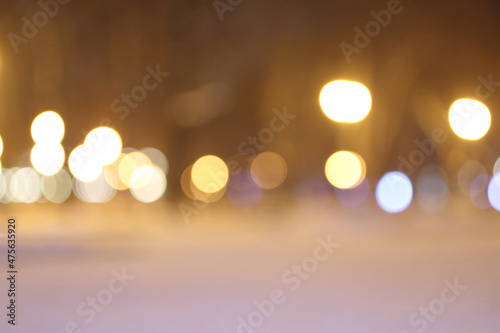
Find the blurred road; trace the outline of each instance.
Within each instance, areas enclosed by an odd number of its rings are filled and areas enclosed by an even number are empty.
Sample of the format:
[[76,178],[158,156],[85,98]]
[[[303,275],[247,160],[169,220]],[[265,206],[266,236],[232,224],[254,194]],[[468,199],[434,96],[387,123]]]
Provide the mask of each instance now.
[[[286,203],[241,212],[220,202],[206,208],[188,224],[184,223],[176,207],[162,203],[148,204],[116,200],[109,204],[95,205],[72,202],[59,206],[49,204],[5,205],[1,228],[6,230],[8,216],[16,216],[18,225],[18,273],[17,326],[7,325],[5,313],[1,315],[0,332],[170,332],[216,333],[229,332],[321,332],[361,333],[366,332],[413,332],[496,333],[500,324],[500,225],[497,212],[472,209],[458,201],[441,214],[426,215],[411,207],[400,215],[385,214],[373,207],[361,212],[347,211],[338,207],[328,208],[312,202],[306,205],[290,206]],[[319,249],[318,237],[341,244],[331,253]],[[0,238],[1,276],[6,275],[6,238]],[[0,300],[3,313],[7,305],[7,281],[2,277]],[[280,304],[268,305],[273,289],[281,292]],[[95,298],[105,303],[92,310],[87,298]],[[115,277],[124,271],[130,279],[121,284]],[[269,316],[258,314],[254,300],[260,303]],[[427,318],[417,312],[430,306],[434,308]],[[449,284],[458,282],[462,289],[444,291]],[[302,267],[300,274],[293,272],[293,265]],[[256,322],[259,327],[251,327],[248,320]]]

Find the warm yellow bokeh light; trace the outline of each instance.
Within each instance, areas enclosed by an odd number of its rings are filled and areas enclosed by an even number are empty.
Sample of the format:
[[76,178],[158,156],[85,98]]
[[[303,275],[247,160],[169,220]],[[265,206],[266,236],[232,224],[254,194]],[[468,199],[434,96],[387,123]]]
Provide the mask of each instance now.
[[223,160],[218,157],[211,155],[207,155],[197,160],[194,164],[191,171],[191,180],[196,187],[201,191],[207,193],[214,193],[219,191],[226,186],[229,176],[228,168]]
[[483,137],[489,130],[491,122],[491,114],[487,107],[482,103],[478,101],[470,99],[459,99],[452,104],[449,111],[449,120],[452,130],[460,137],[467,140],[477,140]]
[[194,197],[191,199],[197,200],[208,203],[213,203],[221,199],[224,195],[226,191],[226,187],[221,188],[219,191],[212,193],[207,193],[200,190],[194,185],[191,180],[190,184],[190,188],[191,194]]
[[114,129],[107,127],[99,127],[94,129],[88,133],[85,139],[85,144],[92,148],[92,152],[93,157],[97,159],[103,166],[108,165],[114,162],[118,157],[122,149],[122,141],[120,136]]
[[194,187],[194,185],[192,185],[191,176],[192,165],[189,165],[183,172],[181,176],[180,181],[181,188],[185,195],[191,199],[196,199],[192,191],[192,187]]
[[369,90],[363,85],[357,82],[341,80],[337,80],[329,83],[323,87],[319,99],[321,107],[324,113],[331,119],[338,122],[355,123],[364,119],[370,111],[372,102]]
[[103,170],[104,176],[107,183],[112,187],[118,190],[124,190],[128,189],[128,186],[124,183],[121,180],[119,176],[119,166],[121,162],[121,160],[127,155],[123,153],[120,153],[119,157],[111,164],[105,166]]
[[3,151],[3,141],[0,135],[0,157],[2,155]]
[[59,114],[53,111],[45,111],[38,115],[34,120],[31,127],[31,132],[33,140],[37,143],[51,143],[56,144],[61,142],[64,136],[65,129],[63,121]]
[[[138,169],[145,166],[151,166],[152,164],[150,160],[146,155],[142,153],[137,151],[133,151],[122,158],[119,164],[118,171],[120,180],[126,185],[130,188],[140,188],[145,183],[137,178],[133,183],[132,179],[134,172]],[[148,175],[143,174],[152,169],[144,169],[142,173],[141,180]]]
[[273,189],[281,185],[284,181],[287,175],[287,166],[285,161],[279,154],[272,152],[264,152],[255,157],[250,166],[251,176],[254,182],[264,189]]
[[325,167],[325,173],[328,180],[335,187],[342,189],[346,189],[356,187],[365,179],[366,169],[365,163],[361,156],[355,153],[346,151],[340,151],[331,155],[327,161]]
[[41,143],[43,144],[36,143],[32,149],[30,157],[32,165],[39,173],[43,175],[50,176],[56,174],[63,167],[65,159],[65,154],[64,149],[61,144],[55,143],[57,144]]

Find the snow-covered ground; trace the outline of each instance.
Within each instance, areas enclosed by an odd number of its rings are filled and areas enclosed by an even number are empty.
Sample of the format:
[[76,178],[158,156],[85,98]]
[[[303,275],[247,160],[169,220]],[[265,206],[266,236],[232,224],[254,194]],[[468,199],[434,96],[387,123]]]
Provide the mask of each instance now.
[[[6,230],[7,216],[16,216],[18,225],[18,289],[16,326],[7,325],[7,315],[1,314],[0,332],[157,332],[222,333],[243,332],[332,333],[412,332],[497,333],[500,326],[500,214],[492,210],[479,211],[458,203],[435,215],[424,214],[414,207],[398,215],[388,215],[373,207],[357,212],[311,203],[304,205],[271,205],[242,211],[217,203],[195,215],[189,225],[184,222],[175,206],[158,203],[149,205],[120,201],[100,206],[73,202],[62,205],[41,204],[4,206],[2,228]],[[6,275],[6,253],[5,238],[0,238],[1,276]],[[4,277],[0,283],[2,311],[6,313],[7,283]],[[92,298],[97,300],[92,308]]]

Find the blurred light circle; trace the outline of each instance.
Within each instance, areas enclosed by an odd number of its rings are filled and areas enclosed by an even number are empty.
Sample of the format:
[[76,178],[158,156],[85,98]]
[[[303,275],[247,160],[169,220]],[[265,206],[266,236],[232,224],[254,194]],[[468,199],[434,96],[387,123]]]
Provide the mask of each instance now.
[[475,160],[471,160],[464,163],[460,168],[457,174],[457,180],[458,186],[461,192],[469,196],[470,187],[474,179],[480,175],[486,175],[487,171],[483,164]]
[[8,186],[5,171],[7,171],[11,172],[7,169],[2,169],[1,166],[1,162],[0,164],[0,202],[4,202],[4,200],[3,200],[7,190]]
[[191,180],[191,176],[192,164],[185,169],[181,175],[180,182],[181,188],[185,195],[191,199],[196,199],[192,191],[192,187],[193,185]]
[[119,156],[122,149],[122,142],[121,138],[117,132],[113,129],[108,127],[99,127],[94,129],[88,133],[85,139],[84,144],[91,147],[91,153],[96,160],[103,166],[113,163]]
[[118,190],[125,190],[129,188],[126,184],[121,181],[119,174],[119,166],[121,162],[121,160],[127,155],[123,153],[120,153],[119,157],[111,164],[105,166],[103,169],[104,176],[108,184],[114,188]]
[[221,188],[219,191],[211,193],[204,192],[200,190],[191,182],[191,190],[195,200],[197,200],[208,203],[212,203],[217,201],[221,199],[224,195],[226,192],[226,187]]
[[102,174],[94,180],[89,182],[83,182],[82,186],[86,196],[89,202],[94,203],[104,203],[109,201],[116,195],[116,190],[110,186],[105,180]]
[[3,151],[3,141],[0,135],[0,157],[2,155]]
[[500,173],[500,156],[496,161],[494,165],[493,171],[493,175],[497,175],[496,174]]
[[0,202],[4,203],[8,203],[14,200],[10,187],[11,180],[13,175],[19,168],[14,168],[10,169],[6,168],[3,168],[1,173],[0,176],[0,187],[2,191],[2,195],[0,199]]
[[368,182],[365,178],[360,184],[355,187],[346,189],[335,188],[335,193],[339,201],[344,205],[350,207],[355,207],[361,205],[366,199],[368,195],[369,191],[369,186]]
[[[119,177],[121,181],[125,185],[130,188],[134,186],[132,183],[132,177],[135,171],[140,168],[146,166],[152,166],[150,159],[144,154],[140,152],[136,151],[132,151],[124,156],[119,163],[118,170]],[[141,184],[137,182],[138,180],[136,177],[136,182],[135,186],[140,186]],[[152,169],[143,169],[143,173],[146,172]]]
[[66,170],[62,169],[54,175],[48,176],[43,176],[41,184],[41,190],[44,197],[51,202],[56,203],[61,203],[67,200],[71,194],[72,190],[72,182],[71,177]]
[[63,167],[65,159],[65,154],[64,149],[61,144],[57,143],[51,143],[53,144],[45,143],[36,143],[32,149],[30,158],[33,166],[37,171],[43,175],[53,175],[57,173]]
[[85,202],[89,202],[89,200],[86,196],[85,189],[84,191],[83,184],[85,183],[79,180],[76,177],[72,179],[72,189],[75,196],[81,201]]
[[488,189],[490,181],[490,176],[483,174],[476,177],[472,182],[470,186],[470,193],[469,193],[471,201],[477,209],[485,209],[490,207],[490,202],[488,194]]
[[159,150],[155,148],[148,147],[148,148],[141,149],[141,152],[147,156],[150,160],[151,162],[161,168],[165,174],[168,174],[169,166],[168,160],[167,159],[165,155]]
[[31,131],[32,137],[35,142],[39,144],[44,143],[60,143],[63,139],[65,130],[64,123],[60,115],[53,111],[47,111],[39,114],[34,120],[31,127]]
[[231,202],[235,205],[239,207],[250,207],[254,206],[261,200],[262,194],[262,188],[255,183],[250,172],[246,170],[242,169],[239,173],[232,176],[229,180],[226,192],[227,196]]
[[362,84],[357,82],[341,80],[337,80],[329,83],[323,87],[319,98],[321,107],[324,113],[331,119],[338,122],[355,123],[364,119],[368,114],[371,108],[371,96],[369,90]]
[[445,176],[444,171],[438,167],[430,166],[422,170],[417,179],[416,187],[417,199],[420,207],[427,212],[436,212],[442,210],[445,206],[447,202],[449,194],[448,185]]
[[376,199],[380,207],[385,211],[391,213],[397,213],[406,209],[412,201],[413,194],[413,190],[411,182],[409,178],[401,172],[394,171],[386,174],[381,178],[377,185],[376,192]]
[[341,189],[346,189],[355,187],[361,183],[365,177],[366,171],[365,163],[361,156],[355,153],[347,151],[340,151],[331,155],[328,159],[325,166],[325,174],[329,182],[334,186]]
[[102,173],[103,167],[99,160],[92,156],[92,148],[88,145],[84,144],[76,147],[71,153],[68,160],[68,164],[70,171],[74,177],[81,181],[87,182],[95,180]]
[[452,104],[449,111],[449,120],[452,130],[460,137],[467,140],[477,140],[484,136],[489,130],[491,122],[491,114],[487,107],[482,103],[478,101],[470,99],[459,99]]
[[500,174],[495,174],[491,179],[488,186],[488,198],[491,205],[495,210],[500,211]]
[[80,200],[91,203],[104,203],[110,201],[114,197],[116,193],[116,189],[112,188],[106,181],[103,175],[101,173],[96,179],[89,181],[83,182],[77,179],[74,181],[73,190],[75,194]]
[[207,155],[198,159],[193,165],[191,172],[191,180],[198,189],[206,193],[214,193],[219,191],[226,186],[229,176],[229,171],[224,161],[217,156]]
[[254,158],[250,166],[251,176],[255,183],[264,189],[273,189],[281,185],[287,177],[287,166],[285,160],[279,154],[272,152],[263,152]]
[[134,170],[130,179],[130,188],[137,189],[141,188],[147,185],[151,180],[153,169],[151,165],[145,165],[147,166],[142,166],[137,168]]
[[167,182],[165,174],[161,168],[155,165],[150,166],[146,166],[141,168],[149,168],[152,170],[148,171],[150,177],[149,181],[146,185],[139,188],[131,188],[130,190],[133,196],[138,200],[145,203],[148,203],[156,201],[162,197],[166,190]]
[[40,176],[34,169],[30,168],[20,168],[14,172],[10,181],[10,186],[11,192],[13,196],[14,201],[26,203],[32,203],[40,199],[41,193],[41,181]]

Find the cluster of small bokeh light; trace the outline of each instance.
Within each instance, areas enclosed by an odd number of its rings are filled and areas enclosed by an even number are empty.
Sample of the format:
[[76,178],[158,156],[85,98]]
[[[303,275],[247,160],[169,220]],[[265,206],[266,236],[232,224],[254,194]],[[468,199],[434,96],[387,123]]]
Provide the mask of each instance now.
[[113,161],[102,166],[101,171],[94,179],[86,181],[82,180],[75,176],[73,180],[73,186],[75,194],[80,200],[87,202],[100,203],[109,201],[120,191],[129,190],[133,197],[142,202],[148,203],[156,201],[162,197],[166,190],[167,184],[168,161],[163,153],[154,148],[148,147],[139,151],[133,148],[125,148],[118,152],[117,156]]
[[[327,160],[325,166],[325,176],[329,183],[335,187],[335,192],[340,202],[346,206],[360,206],[368,196],[369,186],[366,176],[366,166],[362,157],[355,152],[339,151],[332,154]],[[323,111],[328,118],[338,123],[357,123],[366,118],[371,108],[371,95],[367,87],[357,82],[342,80],[337,80],[326,84],[320,93],[319,102]],[[470,161],[464,164],[458,173],[457,183],[460,190],[470,196],[471,202],[478,208],[483,209],[493,206],[496,210],[500,210],[500,157],[494,167],[492,178],[487,174],[486,169],[477,161]],[[491,126],[491,114],[487,107],[481,102],[470,99],[460,99],[451,104],[448,114],[448,118],[451,129],[461,139],[473,141],[478,140],[485,136]],[[392,171],[383,175],[377,184],[375,191],[375,197],[378,204],[384,211],[391,213],[403,212],[412,202],[414,191],[411,180],[403,173],[399,171]],[[417,179],[417,197],[420,208],[425,211],[430,212],[438,211],[444,207],[447,201],[449,193],[448,181],[445,172],[438,167],[426,166],[420,173]]]
[[[142,202],[155,202],[164,195],[167,186],[166,175],[168,171],[168,160],[162,152],[152,147],[145,148],[139,151],[132,148],[122,149],[122,141],[120,136],[114,129],[107,127],[98,127],[88,133],[82,145],[77,146],[70,154],[68,160],[68,168],[64,168],[65,153],[61,143],[64,137],[65,129],[62,117],[56,111],[46,111],[39,114],[32,122],[31,133],[34,143],[30,157],[32,167],[18,167],[1,169],[0,178],[0,202],[6,203],[13,202],[31,203],[36,202],[47,202],[60,203],[65,202],[73,192],[76,197],[85,202],[96,203],[108,202],[116,195],[117,191],[130,190],[133,197]],[[0,157],[3,150],[3,142],[0,137]]]
[[181,187],[186,196],[192,199],[207,203],[212,203],[220,200],[225,194],[233,204],[240,207],[249,206],[253,206],[260,202],[264,190],[272,190],[281,186],[284,182],[287,176],[287,172],[288,168],[285,159],[277,153],[273,152],[262,152],[252,159],[248,168],[239,168],[230,172],[227,163],[219,157],[212,155],[207,155],[196,160],[194,164],[187,167],[181,175]]
[[[1,169],[0,180],[0,201],[4,203],[13,202],[46,202],[63,203],[73,194],[82,201],[92,203],[102,203],[110,201],[118,192],[129,191],[136,200],[147,203],[159,200],[166,192],[169,163],[164,154],[157,149],[149,147],[140,150],[122,147],[122,138],[113,128],[99,126],[88,133],[81,144],[72,150],[64,168],[65,152],[61,143],[64,137],[65,129],[63,118],[55,111],[46,111],[41,113],[32,121],[31,134],[35,143],[30,154],[32,167]],[[233,169],[222,158],[212,155],[201,156],[185,169],[180,178],[181,188],[188,198],[206,203],[216,202],[225,196],[235,205],[241,207],[255,206],[260,202],[265,192],[274,190],[283,185],[288,175],[288,166],[285,158],[276,152],[266,151],[247,159],[248,165]],[[374,197],[379,207],[389,213],[400,213],[410,206],[415,194],[419,207],[426,212],[441,211],[448,201],[450,180],[440,166],[428,165],[420,170],[414,186],[408,176],[399,171],[386,172],[378,181],[374,189]],[[296,193],[314,192],[328,195],[328,190],[322,185],[324,180],[334,188],[335,195],[341,204],[348,207],[359,207],[368,201],[370,190],[370,181],[367,177],[367,166],[361,154],[353,151],[339,150],[325,158],[324,179],[301,182],[296,188]],[[371,93],[362,83],[352,81],[337,80],[326,84],[320,93],[319,102],[323,111],[328,118],[345,126],[363,121],[372,109]],[[469,197],[473,205],[480,209],[493,208],[500,211],[500,157],[490,174],[479,161],[471,160],[461,164],[456,180],[458,189]],[[452,131],[461,139],[472,141],[479,140],[487,134],[491,124],[491,113],[483,103],[470,99],[458,99],[449,107],[448,120]],[[0,157],[3,150],[3,142],[0,136]]]
[[120,155],[122,148],[122,142],[118,133],[114,130],[108,127],[99,127],[89,132],[85,138],[84,143],[76,147],[71,153],[68,160],[68,165],[71,172],[75,178],[80,181],[85,182],[93,181],[102,176],[103,170],[105,166],[113,163]]

